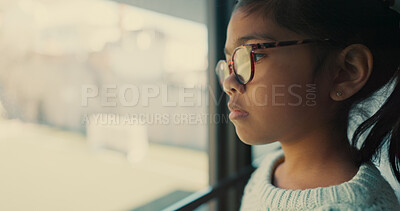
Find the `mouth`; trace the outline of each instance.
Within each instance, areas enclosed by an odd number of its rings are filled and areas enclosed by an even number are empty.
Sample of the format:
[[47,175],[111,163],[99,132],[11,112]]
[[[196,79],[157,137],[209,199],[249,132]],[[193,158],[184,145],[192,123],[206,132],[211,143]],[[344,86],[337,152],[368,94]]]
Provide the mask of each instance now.
[[229,117],[231,120],[235,119],[235,120],[239,119],[243,119],[249,116],[249,113],[241,108],[241,107],[236,104],[229,103],[228,106],[228,107],[231,112],[229,115]]

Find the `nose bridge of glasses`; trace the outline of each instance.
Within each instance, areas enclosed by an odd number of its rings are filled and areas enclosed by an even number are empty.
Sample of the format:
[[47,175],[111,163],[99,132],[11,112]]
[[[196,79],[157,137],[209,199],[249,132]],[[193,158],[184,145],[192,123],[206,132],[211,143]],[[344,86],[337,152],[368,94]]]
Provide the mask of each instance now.
[[229,75],[232,74],[233,70],[233,61],[232,60],[228,60],[227,62],[227,66],[229,71]]

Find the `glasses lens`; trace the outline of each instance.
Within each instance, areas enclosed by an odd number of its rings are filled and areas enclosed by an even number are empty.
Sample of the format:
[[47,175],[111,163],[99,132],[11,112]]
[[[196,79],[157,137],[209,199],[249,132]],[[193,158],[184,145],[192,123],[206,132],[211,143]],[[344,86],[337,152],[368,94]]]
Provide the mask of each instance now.
[[251,51],[251,47],[243,46],[241,46],[235,51],[233,63],[235,72],[237,76],[241,83],[245,84],[250,80],[251,76],[251,59],[250,55]]
[[227,62],[223,60],[222,60],[217,63],[216,68],[215,70],[219,80],[219,82],[222,88],[222,86],[224,81],[229,75],[229,68]]

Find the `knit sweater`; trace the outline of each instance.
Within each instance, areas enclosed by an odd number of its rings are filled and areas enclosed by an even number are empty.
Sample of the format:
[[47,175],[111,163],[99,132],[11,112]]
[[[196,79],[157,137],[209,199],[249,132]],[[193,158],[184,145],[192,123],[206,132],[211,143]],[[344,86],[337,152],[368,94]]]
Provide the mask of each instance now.
[[281,150],[268,154],[263,160],[259,166],[251,176],[245,188],[241,203],[240,210],[244,211],[263,210],[314,210],[322,211],[329,210],[400,210],[400,205],[391,186],[383,177],[375,165],[370,161],[362,164],[354,177],[349,181],[333,186],[299,190],[282,189],[275,186],[271,183],[274,170],[276,166],[284,157],[283,151]]

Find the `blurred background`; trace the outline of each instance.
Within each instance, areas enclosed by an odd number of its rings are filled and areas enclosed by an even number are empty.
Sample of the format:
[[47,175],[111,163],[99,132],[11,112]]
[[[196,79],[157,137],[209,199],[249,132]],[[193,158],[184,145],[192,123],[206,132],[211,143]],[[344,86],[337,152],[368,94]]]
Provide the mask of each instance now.
[[[6,0],[0,1],[0,210],[83,211],[160,210],[187,196],[208,186],[213,181],[209,181],[209,124],[226,123],[228,118],[208,115],[208,99],[220,100],[209,89],[207,76],[209,44],[207,20],[212,14],[207,8],[206,0]],[[232,146],[236,139],[226,133],[227,140],[217,140],[220,152],[229,152],[228,161],[241,158]],[[279,147],[278,142],[270,145],[252,146],[252,159],[256,167],[266,153]],[[400,188],[386,164],[379,166],[384,175],[395,189],[400,200]],[[209,210],[206,203],[197,210]],[[400,10],[400,1],[396,1],[395,9]],[[232,168],[228,164],[220,169]],[[354,124],[349,130],[349,136],[354,128]],[[370,109],[372,114],[378,106]],[[219,164],[210,169],[219,169]],[[229,17],[229,13],[220,15]]]
[[[158,210],[208,185],[207,120],[207,75],[208,57],[205,0],[144,1],[74,0],[0,0],[0,210],[72,210],[76,211],[85,210]],[[135,105],[134,101],[137,95],[142,96]]]

